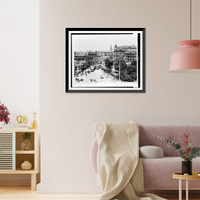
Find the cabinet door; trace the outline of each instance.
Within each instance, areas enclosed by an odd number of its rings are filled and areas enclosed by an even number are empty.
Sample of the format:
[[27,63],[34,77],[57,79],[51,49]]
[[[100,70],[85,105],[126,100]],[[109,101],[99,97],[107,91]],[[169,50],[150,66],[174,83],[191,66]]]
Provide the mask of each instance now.
[[0,132],[0,171],[9,171],[16,170],[15,165],[15,132]]

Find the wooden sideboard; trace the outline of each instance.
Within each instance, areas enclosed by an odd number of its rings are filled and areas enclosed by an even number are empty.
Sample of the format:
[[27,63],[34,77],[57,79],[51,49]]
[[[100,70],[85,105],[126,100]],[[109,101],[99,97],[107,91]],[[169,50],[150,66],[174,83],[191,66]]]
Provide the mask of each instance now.
[[[40,167],[39,163],[40,159],[39,138],[40,138],[38,129],[19,129],[3,130],[4,129],[0,130],[0,175],[3,174],[30,174],[31,178],[31,188],[32,190],[36,190],[37,182],[37,175],[39,175],[40,171]],[[31,142],[31,148],[28,150],[22,150],[21,148],[21,144],[23,141],[22,135],[25,133],[30,133],[31,135],[30,144]],[[28,161],[32,164],[32,168],[29,170],[25,170],[21,169],[21,165],[24,161]]]

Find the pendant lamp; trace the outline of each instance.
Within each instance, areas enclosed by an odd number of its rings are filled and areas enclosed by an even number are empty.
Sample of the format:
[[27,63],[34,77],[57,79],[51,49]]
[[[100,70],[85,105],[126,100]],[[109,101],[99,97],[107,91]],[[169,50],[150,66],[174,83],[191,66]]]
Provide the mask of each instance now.
[[191,39],[192,31],[191,23],[192,13],[192,4],[191,0],[190,1],[190,40],[187,40],[178,42],[178,44],[182,47],[177,50],[171,55],[170,64],[170,71],[185,70],[187,70],[200,69],[200,40],[193,40]]

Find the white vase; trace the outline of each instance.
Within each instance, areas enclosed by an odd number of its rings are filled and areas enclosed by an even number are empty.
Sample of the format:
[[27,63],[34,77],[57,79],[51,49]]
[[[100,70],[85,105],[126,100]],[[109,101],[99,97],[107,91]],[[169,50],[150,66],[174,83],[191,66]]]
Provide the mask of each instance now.
[[28,161],[24,161],[21,165],[21,168],[24,170],[28,170],[32,168],[32,164]]

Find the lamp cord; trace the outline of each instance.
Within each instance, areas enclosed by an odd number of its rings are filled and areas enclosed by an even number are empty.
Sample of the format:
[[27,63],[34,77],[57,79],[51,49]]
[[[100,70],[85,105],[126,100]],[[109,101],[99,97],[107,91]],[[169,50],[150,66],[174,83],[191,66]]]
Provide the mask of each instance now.
[[191,41],[192,37],[192,0],[189,0],[190,4],[189,6],[190,8],[190,12],[189,17],[190,15],[190,19],[189,24],[190,22],[189,29],[190,27],[189,36]]

